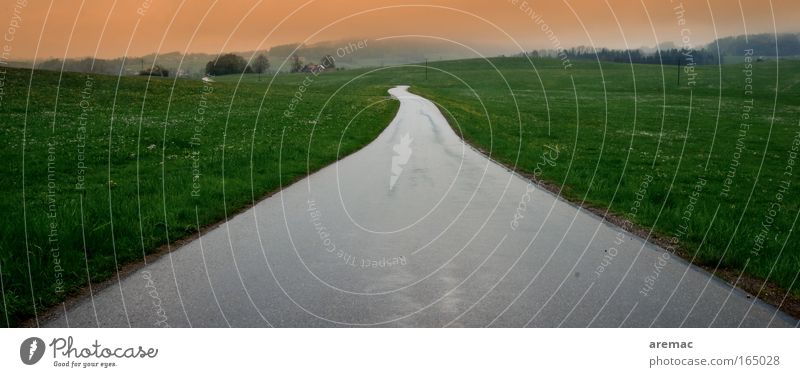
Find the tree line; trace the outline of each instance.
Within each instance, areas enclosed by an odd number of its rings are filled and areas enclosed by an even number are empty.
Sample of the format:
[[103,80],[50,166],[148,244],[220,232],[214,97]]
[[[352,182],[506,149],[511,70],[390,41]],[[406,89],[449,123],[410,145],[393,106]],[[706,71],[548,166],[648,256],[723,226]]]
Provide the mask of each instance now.
[[581,46],[563,50],[536,50],[529,53],[527,55],[534,58],[552,58],[559,57],[559,54],[566,55],[568,58],[578,60],[596,60],[620,63],[649,64],[678,65],[703,65],[718,64],[719,60],[718,56],[706,49],[678,49],[674,48],[670,49],[660,50],[654,53],[646,53],[638,49],[632,50],[610,49],[602,48],[596,50],[590,47]]
[[231,74],[256,73],[260,74],[269,70],[271,65],[268,59],[264,54],[260,54],[249,64],[243,57],[231,53],[222,55],[215,59],[210,61],[206,64],[205,71],[206,74],[216,76]]
[[731,56],[744,56],[746,51],[752,50],[752,56],[780,58],[800,56],[800,34],[792,33],[781,34],[754,34],[746,36],[735,36],[720,38],[702,48],[690,49],[681,49],[672,47],[668,48],[652,49],[648,51],[641,49],[610,49],[604,48],[596,49],[586,46],[580,46],[568,49],[560,50],[547,49],[535,50],[523,55],[537,58],[541,57],[558,58],[566,57],[578,60],[587,59],[623,63],[678,65],[712,65],[720,63],[720,57]]
[[[269,60],[264,54],[259,54],[250,64],[241,56],[234,54],[224,54],[206,64],[205,71],[207,75],[217,76],[231,74],[256,73],[260,74],[266,72],[271,68],[271,64]],[[315,73],[330,69],[336,69],[335,58],[331,55],[326,55],[322,57],[319,64],[309,63],[305,63],[302,57],[295,55],[291,56],[289,69],[291,73],[310,72]]]
[[782,34],[756,34],[745,36],[738,36],[721,38],[708,45],[708,49],[715,51],[719,48],[720,54],[727,56],[743,56],[745,50],[753,49],[753,55],[769,57],[775,57],[800,56],[800,34],[784,33]]

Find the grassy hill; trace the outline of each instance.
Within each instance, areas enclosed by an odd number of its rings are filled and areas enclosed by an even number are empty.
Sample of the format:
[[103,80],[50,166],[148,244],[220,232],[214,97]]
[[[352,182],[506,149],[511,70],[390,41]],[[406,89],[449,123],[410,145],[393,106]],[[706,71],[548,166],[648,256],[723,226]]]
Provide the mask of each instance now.
[[[233,53],[249,61],[260,54],[264,54],[270,61],[272,71],[288,72],[291,68],[290,62],[293,55],[297,55],[306,63],[320,63],[321,59],[327,55],[334,56],[337,68],[350,69],[395,65],[423,61],[427,58],[432,61],[461,59],[475,55],[457,46],[441,41],[417,41],[411,42],[391,39],[377,40],[349,40],[327,41],[310,44],[302,44],[298,43],[274,46],[260,51],[242,51]],[[207,53],[197,52],[190,53],[172,52],[163,52],[144,56],[107,59],[95,59],[88,57],[62,59],[54,58],[37,61],[35,69],[116,75],[134,75],[157,64],[170,72],[171,77],[180,71],[182,77],[200,78],[206,74],[205,68],[208,62],[216,59],[221,54],[211,52]],[[11,61],[10,66],[21,68],[31,68],[33,61]],[[500,52],[485,47],[483,51],[490,54]],[[370,48],[353,48],[361,43]]]
[[[304,75],[279,75],[269,88],[269,76],[222,76],[213,84],[187,80],[105,77],[55,73],[9,69],[1,110],[5,119],[2,155],[10,169],[0,176],[3,200],[0,207],[7,218],[0,226],[0,271],[3,287],[0,324],[13,325],[42,307],[53,305],[78,288],[114,275],[115,267],[141,258],[163,244],[197,232],[198,225],[212,224],[275,189],[334,161],[341,131],[361,108],[386,98],[386,90],[395,84],[411,84],[412,90],[439,103],[463,137],[498,160],[546,182],[573,201],[614,213],[668,238],[667,242],[696,263],[766,280],[797,294],[796,276],[800,268],[800,240],[793,230],[800,207],[798,180],[794,172],[800,128],[800,61],[756,62],[746,76],[743,64],[698,67],[695,85],[690,87],[685,72],[678,83],[677,68],[578,61],[565,71],[561,61],[546,59],[528,60],[520,58],[434,62],[427,71],[421,65],[327,73],[308,81]],[[342,150],[349,154],[372,140],[390,122],[398,103],[388,100],[361,115],[344,136]],[[542,166],[541,154],[549,148],[558,150],[558,159]],[[284,116],[301,87],[305,87],[292,117]],[[340,87],[327,109],[321,106]]]

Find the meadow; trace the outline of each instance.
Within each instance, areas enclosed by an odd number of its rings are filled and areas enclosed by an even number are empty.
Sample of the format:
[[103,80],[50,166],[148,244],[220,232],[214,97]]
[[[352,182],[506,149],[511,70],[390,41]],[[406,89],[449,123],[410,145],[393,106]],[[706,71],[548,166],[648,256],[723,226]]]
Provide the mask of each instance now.
[[366,83],[341,87],[345,78],[280,74],[270,88],[267,76],[237,85],[238,77],[207,83],[197,80],[107,76],[9,69],[5,78],[1,158],[5,167],[0,177],[0,211],[5,218],[0,224],[0,270],[2,298],[0,325],[13,326],[54,305],[91,282],[95,284],[115,276],[117,269],[131,262],[140,261],[166,244],[196,234],[205,226],[219,222],[273,192],[368,144],[390,123],[400,103],[387,100],[386,86]]
[[[271,76],[224,76],[211,85],[199,81],[99,76],[8,70],[2,113],[4,120],[2,158],[8,169],[0,176],[1,208],[7,219],[0,224],[0,269],[3,297],[1,324],[13,326],[43,308],[52,306],[88,283],[109,279],[120,265],[143,259],[162,245],[193,234],[303,176],[335,161],[342,131],[361,108],[380,102],[355,118],[342,139],[341,154],[354,152],[374,139],[391,122],[398,102],[385,101],[388,89],[401,83],[438,104],[460,135],[493,158],[543,182],[569,200],[624,219],[664,239],[673,251],[700,265],[766,281],[797,297],[800,266],[800,237],[793,231],[800,208],[795,167],[800,140],[800,61],[758,62],[696,67],[696,76],[678,75],[677,67],[576,61],[566,70],[560,60],[512,58],[432,62],[428,67],[413,65],[326,73],[318,76],[278,75],[269,87]],[[544,166],[539,163],[543,151],[558,150],[558,158]]]
[[[729,279],[754,280],[748,290],[763,294],[773,287],[779,304],[787,291],[795,300],[800,289],[800,238],[794,228],[800,211],[798,157],[800,149],[800,62],[794,60],[741,62],[719,66],[697,66],[692,76],[674,66],[638,65],[576,61],[567,69],[561,61],[513,58],[436,63],[427,80],[416,81],[412,90],[437,102],[470,142],[506,165],[535,177],[569,200],[594,209],[595,213],[623,218],[622,224],[635,223],[644,234],[658,239],[668,250]],[[558,161],[542,166],[538,158],[549,148],[558,148]]]

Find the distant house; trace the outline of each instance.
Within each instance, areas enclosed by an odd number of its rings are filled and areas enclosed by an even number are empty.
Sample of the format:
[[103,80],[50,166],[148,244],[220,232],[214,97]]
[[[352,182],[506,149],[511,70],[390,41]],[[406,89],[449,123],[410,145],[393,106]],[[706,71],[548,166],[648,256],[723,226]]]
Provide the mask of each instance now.
[[312,63],[308,63],[310,64],[307,64],[302,68],[300,72],[307,73],[319,73],[325,71],[326,68],[322,65]]

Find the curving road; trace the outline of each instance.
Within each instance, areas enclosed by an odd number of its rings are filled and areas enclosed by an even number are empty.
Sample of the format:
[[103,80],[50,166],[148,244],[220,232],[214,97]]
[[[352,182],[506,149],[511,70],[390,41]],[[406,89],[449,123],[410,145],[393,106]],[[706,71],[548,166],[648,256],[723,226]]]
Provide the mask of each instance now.
[[[149,327],[153,326],[240,327],[394,326],[607,327],[731,327],[798,326],[798,321],[678,258],[533,185],[465,145],[432,102],[398,87],[389,92],[402,102],[397,117],[377,139],[362,150],[281,191],[211,231],[94,295],[83,299],[45,325],[53,327]],[[542,149],[543,168],[558,158],[556,150]]]

